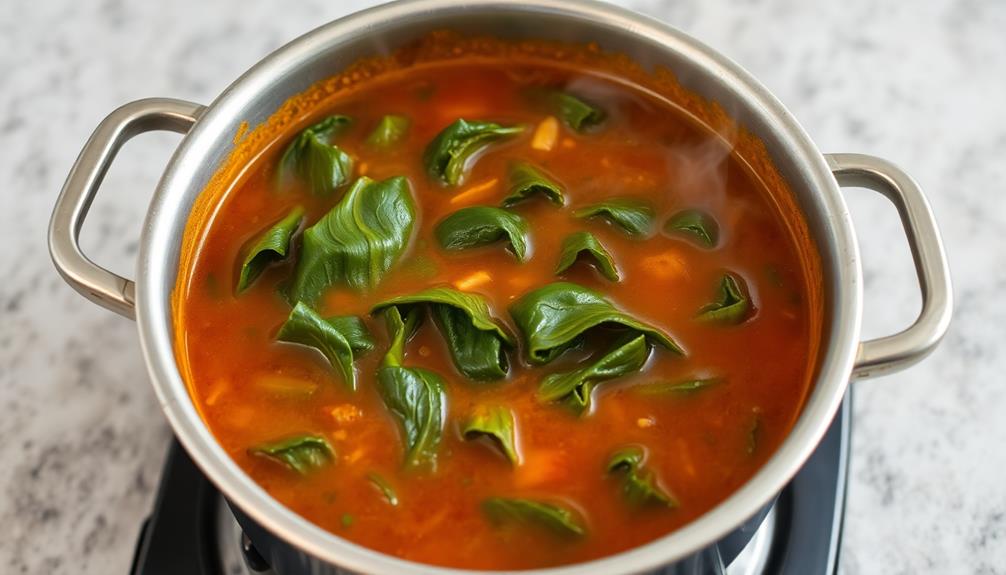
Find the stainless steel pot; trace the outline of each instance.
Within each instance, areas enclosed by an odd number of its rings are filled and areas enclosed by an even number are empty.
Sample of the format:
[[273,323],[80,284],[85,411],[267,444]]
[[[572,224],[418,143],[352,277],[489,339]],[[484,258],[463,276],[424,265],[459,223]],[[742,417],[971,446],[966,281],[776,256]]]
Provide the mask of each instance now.
[[[214,439],[191,402],[174,359],[171,294],[176,281],[182,235],[194,201],[233,146],[232,138],[241,122],[262,123],[284,101],[362,57],[384,52],[436,29],[448,28],[471,33],[598,43],[606,50],[625,53],[644,66],[663,66],[673,70],[685,87],[724,106],[740,123],[764,142],[804,213],[821,254],[826,308],[822,349],[815,386],[792,432],[761,470],[729,498],[684,528],[628,552],[582,564],[532,572],[538,574],[641,572],[669,565],[702,549],[751,517],[780,491],[817,445],[840,403],[848,381],[896,371],[919,361],[935,347],[949,326],[952,304],[949,270],[934,216],[917,184],[896,166],[875,157],[847,154],[822,155],[787,110],[760,83],[734,63],[695,40],[659,22],[615,7],[586,0],[533,0],[517,2],[498,0],[415,0],[384,5],[332,22],[286,45],[249,70],[208,107],[176,100],[150,99],[129,103],[110,114],[97,128],[74,165],[54,209],[49,232],[50,252],[57,268],[67,282],[90,300],[137,321],[142,347],[157,396],[177,436],[197,464],[246,518],[299,551],[292,557],[273,558],[303,573],[460,573],[401,560],[363,548],[316,527],[270,497],[232,461]],[[120,147],[135,134],[154,130],[170,130],[186,134],[166,169],[155,192],[143,230],[136,283],[95,265],[81,252],[78,242],[80,228],[104,175]],[[839,185],[868,187],[885,195],[898,209],[911,248],[922,296],[922,310],[916,321],[901,333],[861,343],[862,277],[857,242]]]

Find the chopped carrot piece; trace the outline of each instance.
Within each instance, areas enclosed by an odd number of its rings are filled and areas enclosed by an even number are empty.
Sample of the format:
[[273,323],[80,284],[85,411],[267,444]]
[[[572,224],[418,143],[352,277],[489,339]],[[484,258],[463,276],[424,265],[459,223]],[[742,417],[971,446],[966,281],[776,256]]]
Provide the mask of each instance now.
[[496,177],[492,179],[473,185],[466,190],[454,196],[450,200],[450,204],[466,203],[483,195],[493,190],[499,181]]
[[342,424],[352,423],[362,416],[362,410],[354,405],[346,403],[336,406],[329,411],[337,423]]
[[222,395],[230,390],[231,385],[228,379],[221,378],[215,381],[211,388],[211,390],[204,399],[204,403],[208,406],[213,406],[219,399]]
[[640,262],[641,267],[650,274],[660,279],[665,280],[675,278],[688,278],[690,274],[685,259],[678,253],[674,251],[668,251],[663,253],[643,258]]
[[488,272],[483,270],[479,270],[469,275],[455,281],[453,284],[456,288],[462,291],[466,291],[490,282],[492,278]]
[[518,487],[533,487],[561,481],[568,476],[568,468],[566,464],[566,456],[564,452],[556,450],[539,450],[524,454],[522,463],[515,472],[514,481]]
[[518,289],[530,287],[535,281],[535,279],[528,275],[515,275],[508,278],[507,283],[511,286]]
[[354,463],[359,460],[364,456],[365,452],[364,448],[357,448],[345,457],[345,460],[349,463]]
[[559,122],[554,116],[548,116],[539,123],[533,135],[531,143],[531,147],[536,150],[545,151],[551,151],[557,142],[559,134]]
[[696,471],[688,446],[687,442],[679,438],[676,443],[679,450],[682,467],[690,476],[695,477],[696,475]]

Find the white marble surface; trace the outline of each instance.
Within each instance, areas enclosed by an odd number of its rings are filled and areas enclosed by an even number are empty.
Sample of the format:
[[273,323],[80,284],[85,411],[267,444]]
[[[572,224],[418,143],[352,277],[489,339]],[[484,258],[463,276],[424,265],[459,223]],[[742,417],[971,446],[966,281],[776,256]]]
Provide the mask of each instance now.
[[[686,30],[749,68],[793,111],[823,150],[882,154],[905,167],[924,185],[939,217],[953,265],[957,299],[955,322],[942,347],[927,361],[905,373],[856,385],[854,447],[842,562],[843,573],[1006,573],[1006,386],[1002,385],[1006,362],[1006,242],[1006,3],[992,0],[887,3],[863,0],[817,4],[795,0],[639,0],[626,3]],[[307,2],[148,2],[4,1],[0,12],[0,354],[0,573],[126,573],[140,524],[149,508],[169,434],[146,380],[133,324],[87,303],[59,280],[45,250],[45,228],[54,199],[79,148],[98,121],[118,104],[144,96],[173,96],[206,103],[248,66],[290,38],[368,3],[320,0]],[[84,246],[100,262],[129,275],[136,255],[138,230],[152,187],[178,137],[158,134],[139,138],[117,160],[84,232]],[[885,334],[910,321],[919,303],[905,244],[893,211],[872,193],[848,192],[864,250],[868,335]]]

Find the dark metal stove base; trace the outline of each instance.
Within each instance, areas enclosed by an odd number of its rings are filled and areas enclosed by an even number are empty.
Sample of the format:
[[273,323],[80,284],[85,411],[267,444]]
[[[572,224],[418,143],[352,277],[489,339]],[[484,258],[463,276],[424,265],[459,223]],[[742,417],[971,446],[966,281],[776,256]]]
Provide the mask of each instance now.
[[[836,572],[844,511],[851,415],[851,398],[848,393],[840,410],[822,442],[800,472],[783,491],[750,542],[739,554],[725,541],[660,572],[667,575],[831,575]],[[168,453],[153,512],[142,527],[130,575],[238,575],[257,572],[242,564],[241,557],[250,558],[240,531],[219,493],[201,473],[178,443],[174,441]],[[737,558],[724,568],[721,556]],[[251,563],[257,562],[253,548],[250,552]],[[260,562],[255,568],[268,568]]]

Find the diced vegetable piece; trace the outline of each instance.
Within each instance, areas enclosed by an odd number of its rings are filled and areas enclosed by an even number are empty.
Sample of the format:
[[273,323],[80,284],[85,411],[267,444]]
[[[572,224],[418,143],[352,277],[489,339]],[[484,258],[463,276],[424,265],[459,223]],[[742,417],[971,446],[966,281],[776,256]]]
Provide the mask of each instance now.
[[555,146],[558,141],[559,135],[559,121],[553,116],[548,116],[538,124],[532,137],[531,146],[533,149],[541,151],[551,151]]

